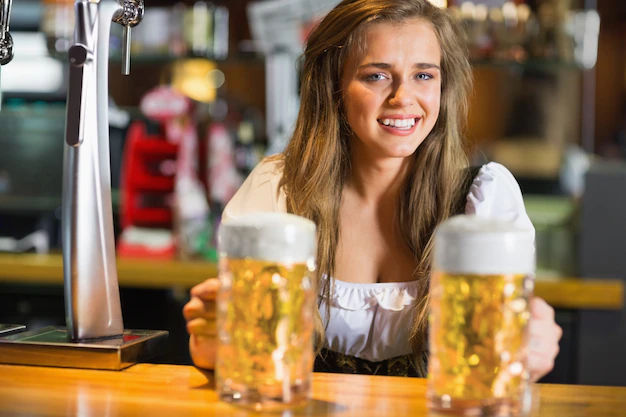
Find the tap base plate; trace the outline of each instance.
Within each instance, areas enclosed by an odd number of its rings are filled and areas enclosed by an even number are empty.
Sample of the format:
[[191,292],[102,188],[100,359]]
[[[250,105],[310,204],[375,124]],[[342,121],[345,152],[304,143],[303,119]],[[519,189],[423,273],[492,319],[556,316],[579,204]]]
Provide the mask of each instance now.
[[169,332],[160,330],[125,330],[123,335],[119,337],[77,342],[70,341],[65,327],[55,326],[49,326],[38,329],[0,337],[0,364],[27,365],[109,370],[122,370],[138,362],[145,361],[165,353],[167,346],[167,339]]

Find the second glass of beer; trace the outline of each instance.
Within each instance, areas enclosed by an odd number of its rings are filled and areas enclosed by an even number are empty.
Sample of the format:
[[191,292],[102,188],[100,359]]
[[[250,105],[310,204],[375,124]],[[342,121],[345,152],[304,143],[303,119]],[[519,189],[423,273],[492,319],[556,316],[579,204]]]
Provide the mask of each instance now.
[[265,410],[297,405],[305,402],[310,398],[311,378],[314,359],[313,348],[314,315],[316,294],[313,276],[316,250],[316,229],[313,222],[295,215],[278,213],[251,213],[222,223],[219,234],[219,270],[220,288],[217,301],[219,343],[216,368],[216,388],[222,400]]
[[523,415],[529,406],[529,373],[527,367],[527,326],[530,318],[529,301],[532,294],[535,266],[533,230],[519,229],[509,222],[464,215],[451,218],[440,225],[435,236],[433,270],[430,287],[429,345],[430,349],[428,401],[430,410],[447,414],[503,416]]

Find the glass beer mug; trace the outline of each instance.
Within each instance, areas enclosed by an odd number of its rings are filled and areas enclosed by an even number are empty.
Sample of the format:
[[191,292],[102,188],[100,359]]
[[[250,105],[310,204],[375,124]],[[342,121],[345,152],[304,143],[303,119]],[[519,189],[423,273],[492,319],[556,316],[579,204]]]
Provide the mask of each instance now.
[[429,345],[430,351],[427,400],[429,408],[433,411],[447,414],[508,416],[525,414],[530,406],[529,373],[527,366],[527,326],[530,318],[529,301],[532,294],[535,265],[533,230],[522,230],[507,222],[466,215],[451,217],[439,226],[435,235],[433,269],[430,286]]
[[314,317],[316,294],[313,277],[316,249],[316,228],[313,222],[295,215],[279,213],[252,213],[222,223],[218,236],[220,288],[217,299],[218,351],[216,367],[216,388],[222,400],[259,409],[279,408],[286,405],[292,406],[306,402],[310,396],[311,378],[314,359],[313,346]]

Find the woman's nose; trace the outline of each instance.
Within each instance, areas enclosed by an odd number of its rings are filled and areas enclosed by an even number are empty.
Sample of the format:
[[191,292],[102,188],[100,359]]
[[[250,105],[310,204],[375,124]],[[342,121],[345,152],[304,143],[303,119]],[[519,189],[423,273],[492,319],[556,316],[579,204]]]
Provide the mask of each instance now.
[[408,83],[404,82],[399,82],[395,87],[390,96],[389,100],[389,104],[394,107],[401,107],[399,108],[407,107],[413,103],[415,99],[414,93]]

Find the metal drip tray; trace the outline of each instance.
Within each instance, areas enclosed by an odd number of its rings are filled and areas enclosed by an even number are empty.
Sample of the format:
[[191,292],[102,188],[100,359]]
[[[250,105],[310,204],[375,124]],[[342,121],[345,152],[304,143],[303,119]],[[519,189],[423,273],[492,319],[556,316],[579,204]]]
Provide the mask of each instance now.
[[5,335],[16,332],[25,330],[26,326],[22,325],[10,324],[0,324],[0,335]]
[[120,337],[80,342],[73,342],[69,340],[65,327],[49,326],[43,328],[0,337],[0,363],[18,365],[32,365],[91,369],[120,370],[162,354],[166,352],[168,332],[156,330],[125,330],[124,334]]

